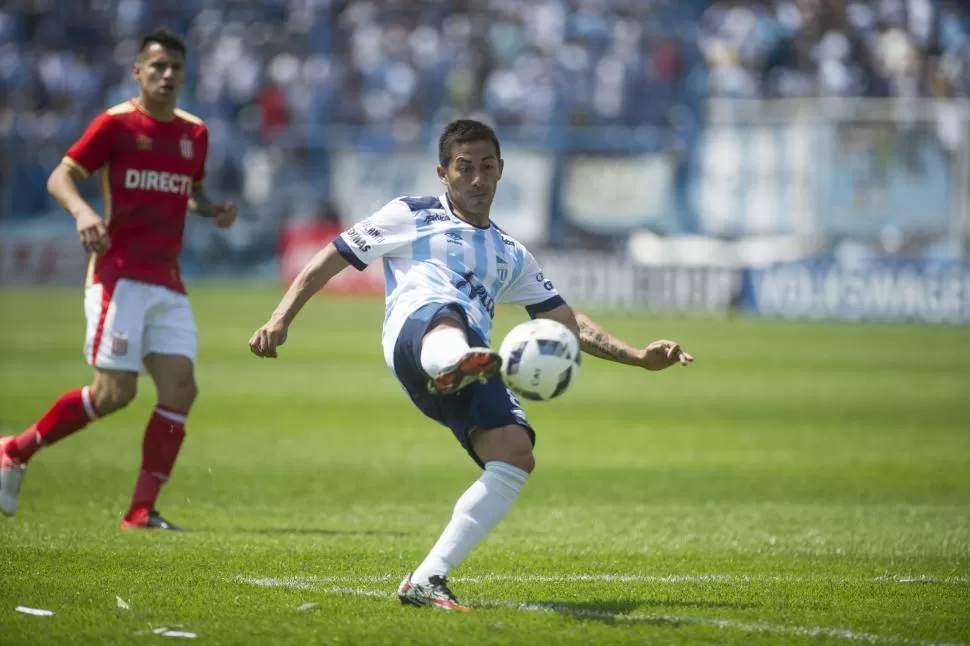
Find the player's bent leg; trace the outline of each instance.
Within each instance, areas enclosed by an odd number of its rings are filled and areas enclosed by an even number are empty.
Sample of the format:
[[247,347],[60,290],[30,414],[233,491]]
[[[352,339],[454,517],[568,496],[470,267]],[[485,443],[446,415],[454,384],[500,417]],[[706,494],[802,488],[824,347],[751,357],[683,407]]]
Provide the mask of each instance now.
[[417,407],[430,418],[448,427],[484,472],[462,495],[456,504],[450,521],[426,558],[399,586],[398,595],[402,603],[459,611],[464,609],[449,589],[447,577],[451,569],[459,565],[473,547],[483,540],[505,515],[523,487],[534,464],[532,457],[533,432],[518,402],[497,376],[480,383],[478,378],[459,391],[440,396],[426,388],[431,368],[425,338],[429,341],[445,330],[429,335],[444,320],[453,320],[465,336],[451,337],[456,345],[485,346],[483,339],[468,326],[462,311],[455,306],[436,307],[438,309],[419,310],[403,326],[394,350],[393,365],[395,374]]
[[430,378],[428,386],[430,392],[445,395],[453,393],[476,382],[483,383],[497,375],[501,367],[501,359],[498,354],[485,347],[469,347],[465,323],[449,311],[446,315],[433,321],[429,329],[422,339],[420,357],[421,366]]
[[404,580],[398,590],[399,599],[406,604],[456,610],[463,609],[447,586],[447,573],[462,562],[470,551],[488,535],[506,515],[522,489],[535,463],[532,453],[532,437],[526,428],[517,424],[497,428],[473,430],[471,436],[474,451],[484,465],[484,474],[457,500],[451,520],[426,558],[417,569]]
[[0,513],[10,516],[16,512],[19,495],[28,462],[38,450],[62,440],[85,427],[93,420],[116,411],[129,403],[134,398],[138,378],[135,373],[113,370],[96,369],[94,381],[91,385],[64,393],[38,421],[19,435],[0,439]]
[[144,357],[144,365],[155,384],[158,396],[158,402],[148,423],[143,440],[142,461],[131,504],[121,524],[124,529],[158,529],[180,531],[178,527],[162,518],[155,507],[162,485],[169,479],[185,436],[186,417],[198,393],[194,375],[193,360],[187,356],[152,353]]

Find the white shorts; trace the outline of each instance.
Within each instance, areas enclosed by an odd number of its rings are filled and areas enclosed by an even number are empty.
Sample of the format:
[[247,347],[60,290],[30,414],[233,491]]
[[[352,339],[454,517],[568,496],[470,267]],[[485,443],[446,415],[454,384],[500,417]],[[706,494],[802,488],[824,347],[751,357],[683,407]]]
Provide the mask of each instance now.
[[97,284],[88,286],[85,291],[86,338],[85,343],[85,356],[88,364],[99,368],[137,372],[143,372],[143,356],[153,353],[186,356],[195,362],[197,347],[197,331],[190,305],[186,295],[161,286],[120,278],[113,287]]

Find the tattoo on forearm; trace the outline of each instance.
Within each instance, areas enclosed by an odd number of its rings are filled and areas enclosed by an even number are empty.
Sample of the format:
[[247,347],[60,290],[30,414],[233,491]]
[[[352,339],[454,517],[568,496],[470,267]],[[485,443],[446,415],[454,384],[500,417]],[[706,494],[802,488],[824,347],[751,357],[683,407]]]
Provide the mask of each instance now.
[[605,358],[623,362],[630,358],[629,352],[614,340],[609,334],[584,320],[579,320],[580,338],[582,349],[588,353],[601,358]]

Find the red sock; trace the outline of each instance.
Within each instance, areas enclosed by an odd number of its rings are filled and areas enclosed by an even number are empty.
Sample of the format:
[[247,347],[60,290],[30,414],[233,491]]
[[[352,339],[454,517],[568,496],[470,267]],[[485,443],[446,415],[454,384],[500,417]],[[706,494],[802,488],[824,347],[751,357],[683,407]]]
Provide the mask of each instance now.
[[154,507],[162,486],[167,480],[172,470],[185,435],[184,425],[186,418],[184,413],[162,405],[157,405],[146,429],[143,442],[143,459],[130,508],[124,519],[130,522],[138,522],[144,519]]
[[22,462],[28,461],[39,448],[54,443],[85,427],[91,421],[97,418],[98,414],[90,394],[90,385],[63,394],[45,414],[42,418],[7,445],[6,451],[9,456]]

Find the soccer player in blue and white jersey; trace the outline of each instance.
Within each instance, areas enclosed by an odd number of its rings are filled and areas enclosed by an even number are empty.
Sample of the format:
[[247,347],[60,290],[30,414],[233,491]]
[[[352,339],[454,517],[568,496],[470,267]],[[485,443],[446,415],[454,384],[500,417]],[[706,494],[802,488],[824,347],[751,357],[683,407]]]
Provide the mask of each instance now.
[[484,474],[457,500],[452,518],[424,561],[403,580],[397,593],[402,603],[467,612],[447,587],[447,576],[507,513],[535,466],[533,451],[535,434],[517,400],[498,377],[502,359],[489,348],[493,314],[497,303],[522,304],[532,317],[544,317],[563,323],[579,337],[583,351],[594,356],[655,371],[694,360],[673,341],[660,340],[638,349],[612,336],[585,314],[573,311],[559,295],[530,252],[490,221],[490,207],[504,168],[499,141],[491,128],[477,121],[461,120],[448,124],[440,136],[438,176],[447,190],[440,197],[403,197],[394,200],[335,239],[303,268],[266,324],[255,332],[248,343],[254,355],[276,358],[277,348],[286,341],[289,326],[305,303],[349,264],[360,270],[379,259],[383,262],[387,308],[383,329],[383,348],[386,362],[422,413],[450,429]]

